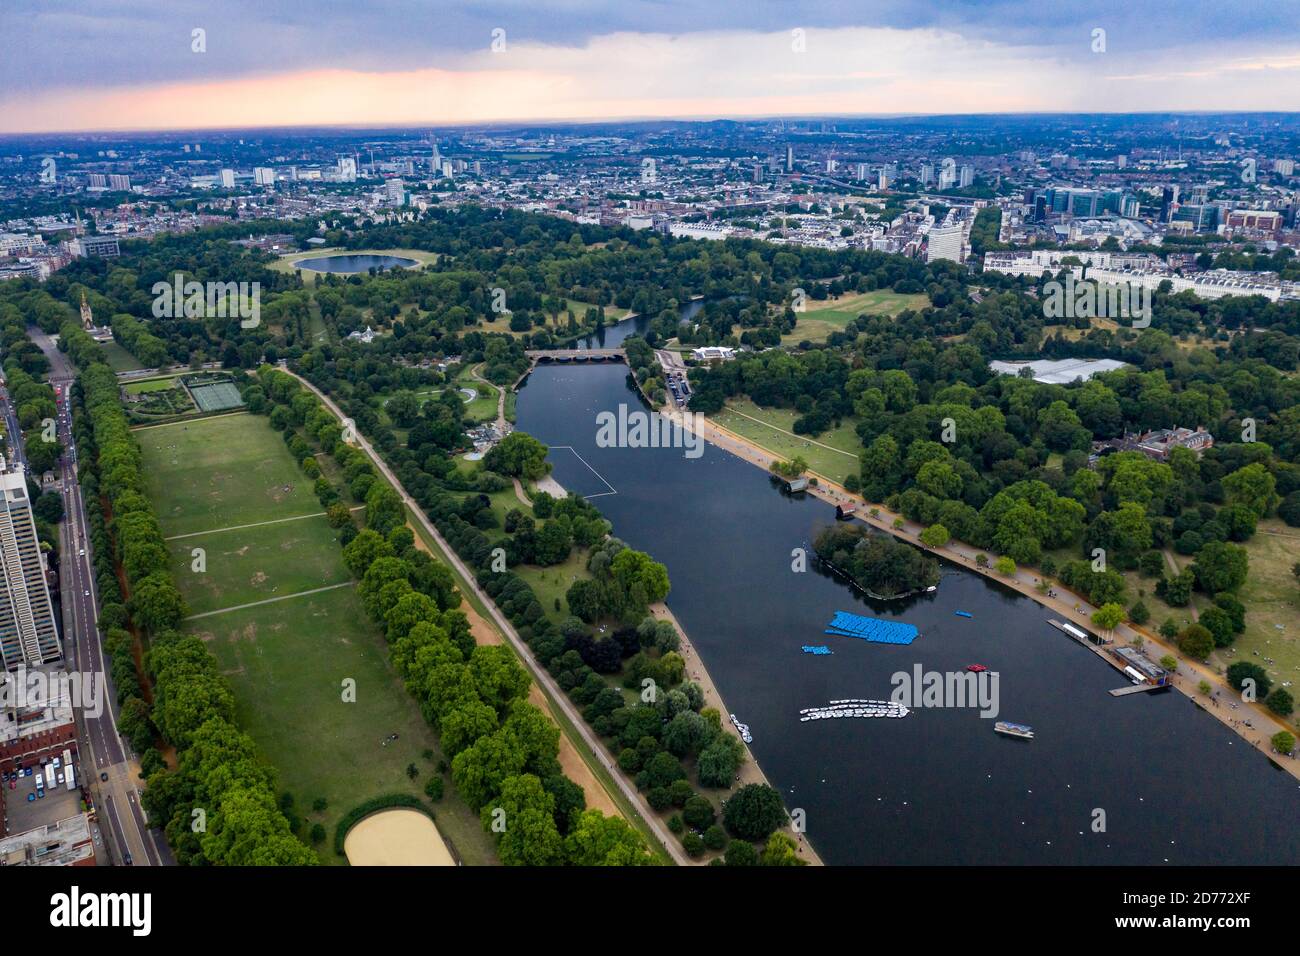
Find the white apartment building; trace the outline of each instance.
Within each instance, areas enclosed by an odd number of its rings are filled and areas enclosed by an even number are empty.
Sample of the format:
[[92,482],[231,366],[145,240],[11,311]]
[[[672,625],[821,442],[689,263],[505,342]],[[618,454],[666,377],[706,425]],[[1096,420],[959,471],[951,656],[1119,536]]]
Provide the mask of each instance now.
[[13,670],[23,665],[31,666],[59,660],[62,656],[45,571],[44,557],[41,552],[28,492],[24,467],[20,463],[7,468],[4,459],[0,457],[0,572],[0,662],[5,670]]
[[958,222],[932,226],[927,234],[926,247],[926,261],[947,260],[960,264],[964,263],[966,256],[966,229],[963,223]]
[[45,244],[43,238],[38,235],[32,235],[12,233],[0,234],[0,255],[25,255],[43,250]]

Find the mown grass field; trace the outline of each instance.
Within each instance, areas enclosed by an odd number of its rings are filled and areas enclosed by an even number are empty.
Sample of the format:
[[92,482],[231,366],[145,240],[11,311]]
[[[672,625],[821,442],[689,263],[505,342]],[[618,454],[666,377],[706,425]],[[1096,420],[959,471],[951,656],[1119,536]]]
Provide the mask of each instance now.
[[517,566],[513,570],[531,586],[547,616],[558,625],[570,615],[565,594],[575,581],[593,577],[587,569],[590,549],[576,548],[563,563],[547,567],[528,565]]
[[839,427],[830,429],[818,436],[793,435],[791,425],[799,415],[794,409],[761,408],[748,400],[734,400],[721,412],[711,417],[717,424],[788,460],[796,455],[802,457],[812,470],[841,483],[849,474],[858,474],[860,466],[858,455],[863,451],[852,420],[844,420]]
[[134,432],[144,452],[144,471],[148,493],[155,506],[165,537],[314,513],[322,510],[308,481],[289,454],[281,437],[269,427],[264,418],[238,414],[166,425]]
[[116,341],[101,342],[101,347],[111,368],[116,372],[132,371],[145,368],[140,362]]
[[145,394],[172,389],[179,387],[178,376],[165,377],[131,382],[124,386],[125,393],[133,395]]
[[[1276,685],[1285,681],[1300,684],[1300,584],[1290,570],[1300,559],[1300,529],[1290,527],[1276,518],[1260,522],[1255,535],[1245,544],[1250,562],[1248,579],[1238,595],[1247,609],[1246,630],[1231,646],[1231,655],[1222,649],[1216,651],[1211,660],[1224,667],[1236,661],[1244,660],[1264,666]],[[1271,658],[1275,663],[1267,663],[1264,658]]]
[[[566,310],[572,310],[576,319],[581,324],[588,309],[599,307],[591,303],[565,298]],[[629,309],[622,308],[611,304],[605,307],[606,323],[620,320],[627,317],[630,313]],[[567,315],[562,313],[562,319],[567,322]]]
[[782,345],[796,344],[803,341],[816,343],[825,342],[831,333],[841,330],[860,315],[895,315],[907,309],[917,310],[931,305],[927,294],[901,294],[887,289],[858,293],[849,293],[838,298],[820,301],[808,300],[806,311],[798,315],[794,331],[782,337]]
[[[435,769],[441,750],[417,706],[386,662],[379,638],[350,587],[192,621],[189,630],[205,640],[235,692],[238,720],[276,770],[280,789],[293,793],[300,816],[324,825],[329,838],[317,848],[323,862],[337,864],[346,862],[333,852],[333,829],[342,815],[369,798],[390,793],[408,793],[423,799],[423,786]],[[437,825],[468,864],[493,863],[494,851],[475,814],[456,798],[448,780],[446,798],[436,806]],[[343,681],[356,681],[356,702],[343,702]],[[328,803],[324,813],[312,813],[312,803],[322,796]],[[406,768],[413,763],[420,774],[409,781]],[[433,762],[422,756],[427,749],[435,754]],[[392,733],[399,738],[384,743]]]
[[[172,556],[172,574],[185,597],[191,614],[200,614],[352,581],[342,561],[337,534],[321,516],[240,529],[188,536],[167,542]],[[202,573],[192,570],[195,560],[194,549],[202,549],[206,568]]]
[[456,380],[456,386],[475,389],[476,397],[465,405],[464,416],[467,421],[478,423],[496,421],[499,393],[498,387],[482,380],[474,379],[468,375],[464,375]]
[[[167,534],[194,534],[170,541],[177,582],[194,613],[220,612],[186,621],[187,629],[207,642],[234,692],[240,722],[275,769],[280,790],[292,793],[307,829],[319,821],[328,838],[316,847],[324,863],[344,863],[333,851],[333,829],[342,815],[369,798],[395,792],[421,796],[442,755],[436,737],[388,664],[382,633],[365,615],[353,585],[310,594],[304,592],[349,580],[334,533],[282,440],[263,417],[244,414],[140,431],[150,492]],[[447,783],[447,797],[437,807],[438,826],[467,864],[494,863],[493,841]],[[193,546],[206,549],[207,571],[199,575],[190,571]],[[355,681],[355,703],[343,702],[344,680]],[[232,530],[217,530],[281,518],[301,519]],[[311,810],[318,797],[328,802],[323,813]],[[265,598],[288,599],[234,610]],[[418,772],[413,782],[406,774],[412,764]]]

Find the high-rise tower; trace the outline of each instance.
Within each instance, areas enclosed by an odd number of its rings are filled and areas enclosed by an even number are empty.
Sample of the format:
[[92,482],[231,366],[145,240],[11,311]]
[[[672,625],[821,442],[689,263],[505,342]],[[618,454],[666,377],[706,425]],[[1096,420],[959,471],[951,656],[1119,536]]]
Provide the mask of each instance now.
[[4,458],[0,456],[0,544],[0,659],[5,670],[13,670],[22,665],[30,666],[59,660],[62,655],[23,466],[17,463],[7,467]]

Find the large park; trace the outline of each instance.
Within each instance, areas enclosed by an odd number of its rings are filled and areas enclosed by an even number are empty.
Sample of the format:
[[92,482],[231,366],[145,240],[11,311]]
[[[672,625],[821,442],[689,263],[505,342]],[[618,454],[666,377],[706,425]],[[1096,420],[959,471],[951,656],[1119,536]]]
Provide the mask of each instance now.
[[[333,848],[334,829],[345,814],[373,799],[397,793],[424,800],[428,779],[438,773],[442,755],[436,737],[386,661],[381,635],[364,613],[342,558],[337,535],[280,437],[261,416],[239,414],[138,429],[147,484],[170,550],[172,574],[191,611],[183,627],[206,642],[235,694],[238,718],[277,773],[280,790],[293,796],[292,808],[320,838],[311,842],[325,864],[346,862]],[[493,862],[494,851],[475,814],[457,800],[438,803],[436,830],[396,831],[441,834],[465,864]]]

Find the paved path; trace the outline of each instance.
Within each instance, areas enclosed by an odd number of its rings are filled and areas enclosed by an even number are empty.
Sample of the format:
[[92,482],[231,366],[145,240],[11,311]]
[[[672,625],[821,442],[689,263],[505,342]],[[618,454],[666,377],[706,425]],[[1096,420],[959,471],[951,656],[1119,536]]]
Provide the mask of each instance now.
[[275,603],[341,588],[354,586],[355,581],[349,581],[343,582],[286,595],[278,596],[262,600],[187,616],[184,620],[195,620],[234,611]]
[[[536,682],[545,690],[553,706],[562,710],[588,749],[605,768],[630,804],[636,808],[672,859],[679,865],[692,865],[696,863],[686,855],[679,841],[646,803],[640,793],[630,785],[600,740],[589,727],[568,697],[559,687],[546,669],[534,657],[531,650],[488,595],[480,589],[475,576],[441,534],[384,461],[360,432],[356,431],[353,438],[399,495],[411,514],[432,540],[436,541],[461,579],[462,589],[467,589],[478,597],[500,631],[507,639]],[[306,379],[287,369],[282,369],[319,397],[329,410],[342,420],[346,417],[332,399]]]
[[304,519],[324,516],[326,512],[313,513],[234,526],[230,526],[208,530],[167,536],[163,540],[168,541],[219,533],[287,522],[299,521]]

